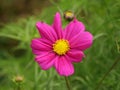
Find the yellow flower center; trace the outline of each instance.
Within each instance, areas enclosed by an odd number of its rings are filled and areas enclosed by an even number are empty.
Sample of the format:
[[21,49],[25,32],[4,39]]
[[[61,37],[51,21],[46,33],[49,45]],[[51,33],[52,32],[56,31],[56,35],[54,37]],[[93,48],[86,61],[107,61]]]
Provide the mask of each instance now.
[[69,42],[67,40],[61,39],[59,40],[57,40],[53,45],[53,51],[57,53],[59,55],[63,55],[70,49]]

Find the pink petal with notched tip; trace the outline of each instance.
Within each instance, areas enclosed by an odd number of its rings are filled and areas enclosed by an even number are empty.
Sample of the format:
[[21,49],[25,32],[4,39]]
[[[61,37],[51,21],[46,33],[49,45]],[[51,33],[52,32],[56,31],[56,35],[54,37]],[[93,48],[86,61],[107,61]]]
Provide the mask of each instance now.
[[65,37],[64,35],[65,39],[69,39],[68,40],[72,37],[75,36],[81,32],[85,31],[85,27],[83,23],[78,21],[78,20],[75,19],[69,23],[66,27],[64,33],[65,31]]
[[62,76],[68,76],[73,74],[74,72],[74,68],[71,61],[67,60],[69,59],[64,56],[58,56],[60,57],[56,57],[55,63],[55,67],[58,73]]
[[53,66],[55,61],[54,58],[55,58],[55,54],[52,52],[47,52],[43,53],[41,55],[37,55],[35,58],[36,61],[43,70],[46,70]]
[[54,15],[53,27],[58,37],[58,39],[61,39],[63,37],[62,34],[62,29],[61,20],[60,13],[57,12],[55,16]]
[[71,48],[71,49],[82,50],[82,51],[88,48],[92,45],[93,39],[93,37],[91,33],[87,32],[82,32],[77,35],[73,37],[71,37],[71,39],[69,41]]
[[42,38],[49,40],[53,42],[57,40],[57,35],[55,31],[52,27],[53,26],[50,26],[47,24],[43,22],[38,22],[37,21],[36,26]]
[[[33,53],[37,55],[41,53],[40,52],[48,51],[52,51],[52,48],[51,44],[53,43],[49,42],[45,42],[45,40],[41,39],[33,39],[31,45]],[[49,44],[48,45],[48,43],[49,43]]]
[[72,50],[68,51],[66,56],[68,57],[68,61],[69,60],[72,62],[81,62],[83,57],[85,56],[83,52],[79,50]]

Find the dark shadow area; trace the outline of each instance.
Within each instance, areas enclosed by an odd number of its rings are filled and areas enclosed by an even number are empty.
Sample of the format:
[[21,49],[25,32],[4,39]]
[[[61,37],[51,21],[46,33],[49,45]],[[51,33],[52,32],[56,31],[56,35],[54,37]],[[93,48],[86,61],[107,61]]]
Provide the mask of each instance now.
[[0,0],[0,25],[1,27],[4,23],[18,19],[20,17],[27,17],[25,16],[36,14],[41,12],[41,11],[44,7],[48,7],[50,4],[49,0]]

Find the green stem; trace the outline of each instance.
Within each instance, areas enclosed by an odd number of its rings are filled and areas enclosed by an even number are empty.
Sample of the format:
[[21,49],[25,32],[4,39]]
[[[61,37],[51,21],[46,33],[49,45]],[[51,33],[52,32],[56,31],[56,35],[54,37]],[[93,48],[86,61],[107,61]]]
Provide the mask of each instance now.
[[68,89],[68,90],[72,90],[70,86],[70,81],[69,83],[68,77],[65,76],[66,85]]
[[99,89],[101,85],[104,80],[112,70],[117,64],[118,63],[120,59],[118,58],[113,64],[110,68],[105,74],[102,78],[99,83],[95,89],[96,90],[98,90]]
[[34,90],[37,90],[38,80],[38,66],[36,62],[35,64],[35,73],[34,80],[35,78],[34,86]]
[[18,90],[23,90],[21,88],[21,84],[19,83],[18,82],[17,89]]

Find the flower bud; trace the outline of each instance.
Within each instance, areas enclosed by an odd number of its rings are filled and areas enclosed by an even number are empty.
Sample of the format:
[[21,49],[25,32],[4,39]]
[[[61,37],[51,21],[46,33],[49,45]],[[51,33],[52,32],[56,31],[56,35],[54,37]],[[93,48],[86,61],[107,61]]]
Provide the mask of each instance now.
[[65,11],[64,14],[64,18],[68,21],[69,21],[73,20],[74,16],[74,13],[71,11]]
[[21,76],[18,76],[14,77],[13,81],[17,83],[19,83],[23,82],[24,78]]

